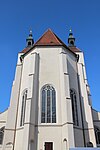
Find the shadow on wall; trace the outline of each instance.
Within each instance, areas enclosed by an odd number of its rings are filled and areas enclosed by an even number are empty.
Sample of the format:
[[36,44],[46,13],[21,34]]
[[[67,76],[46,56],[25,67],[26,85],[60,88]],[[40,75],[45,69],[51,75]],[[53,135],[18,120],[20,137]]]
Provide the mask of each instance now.
[[97,147],[100,147],[100,112],[96,111],[97,110],[92,109],[92,113],[94,126],[95,133],[96,139]]
[[[38,54],[35,64],[35,70],[34,79],[33,90],[33,94],[32,98],[33,96],[32,101],[31,110],[33,110],[31,115],[31,120],[33,120],[33,115],[35,118],[34,133],[33,137],[34,135],[34,141],[31,140],[30,143],[31,141],[30,146],[30,150],[37,149],[38,141],[38,133],[39,135],[38,126],[38,121],[39,113],[38,115],[39,111],[39,106],[38,108],[39,104],[39,69],[40,59]],[[32,131],[31,130],[30,128],[30,135]],[[35,110],[34,111],[33,108],[34,107]],[[35,117],[34,115],[35,113]]]
[[[80,146],[84,147],[90,147],[90,146],[93,147],[93,145],[91,141],[90,140],[88,128],[89,128],[88,125],[88,123],[86,119],[85,106],[84,100],[85,102],[85,100],[82,95],[81,90],[80,84],[80,80],[79,76],[77,72],[78,72],[77,69],[77,63],[76,65],[76,69],[73,64],[73,67],[72,65],[68,60],[68,69],[70,70],[69,73],[69,79],[71,84],[71,88],[75,88],[73,86],[77,85],[75,86],[77,86],[76,89],[78,89],[77,92],[77,97],[78,95],[79,99],[77,99],[77,104],[80,106],[76,108],[78,109],[78,119],[80,119],[81,125],[77,126],[78,127],[74,126],[74,130],[75,144],[76,147],[82,147]],[[81,143],[79,146],[78,139],[77,131],[78,133],[81,128],[83,134],[82,135],[80,138],[82,138],[81,142],[83,139],[84,141],[84,146]],[[81,116],[80,118],[79,116],[80,114]],[[72,84],[74,83],[75,85]],[[81,127],[82,124],[82,129]]]

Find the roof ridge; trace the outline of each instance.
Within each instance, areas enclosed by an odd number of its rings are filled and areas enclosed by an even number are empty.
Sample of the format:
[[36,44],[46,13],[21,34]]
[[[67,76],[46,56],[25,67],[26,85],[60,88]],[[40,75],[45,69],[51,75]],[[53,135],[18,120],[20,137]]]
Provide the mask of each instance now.
[[[53,33],[57,41],[60,43],[61,42],[62,43],[62,41],[61,40],[59,40],[58,36],[54,32]],[[60,42],[59,41],[60,41]]]
[[43,36],[39,36],[41,37],[34,43],[34,45],[41,40],[44,35],[50,30],[52,30],[50,28],[46,30],[42,35]]
[[47,32],[48,34],[48,31],[52,34],[54,38],[57,42],[58,44],[63,45],[63,44],[66,45],[61,41],[63,40],[60,40],[58,36],[49,28],[50,29],[47,29],[41,37],[36,41],[34,45],[35,45],[39,42],[40,42],[42,38],[46,35]]
[[55,38],[58,42],[59,43],[60,43],[58,39],[58,37],[51,29],[47,29],[52,33],[53,33],[53,34]]
[[67,46],[68,47],[58,36],[54,33],[58,41],[60,41],[62,44]]

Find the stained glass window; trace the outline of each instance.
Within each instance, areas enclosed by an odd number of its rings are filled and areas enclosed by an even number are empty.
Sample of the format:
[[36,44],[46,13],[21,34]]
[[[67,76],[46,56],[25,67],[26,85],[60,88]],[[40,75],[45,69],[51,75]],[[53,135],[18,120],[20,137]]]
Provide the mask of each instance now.
[[41,91],[42,96],[40,97],[42,97],[42,101],[41,114],[41,123],[56,123],[56,93],[54,88],[50,85],[45,85],[42,89],[42,93]]

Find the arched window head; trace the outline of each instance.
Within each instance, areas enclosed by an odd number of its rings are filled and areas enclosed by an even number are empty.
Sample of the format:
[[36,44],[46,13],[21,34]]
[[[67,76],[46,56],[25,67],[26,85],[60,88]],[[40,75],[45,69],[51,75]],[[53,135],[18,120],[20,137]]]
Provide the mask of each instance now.
[[88,142],[87,145],[87,147],[93,147],[93,143],[92,142]]
[[41,91],[41,97],[42,101],[40,102],[42,102],[41,109],[41,123],[56,123],[56,92],[54,88],[55,87],[53,87],[50,85],[47,85],[43,86],[43,87]]
[[3,142],[4,132],[5,127],[2,127],[0,130],[0,144],[1,146]]
[[76,93],[74,89],[72,89],[70,90],[70,94],[72,105],[72,111],[73,121],[74,125],[78,126],[79,125],[78,120],[78,116],[77,103],[77,97]]
[[74,45],[74,41],[70,41],[70,45],[73,46]]
[[27,91],[26,89],[23,93],[22,98],[22,102],[21,111],[21,115],[20,126],[23,126],[24,124],[25,119],[25,115],[26,103],[27,95]]
[[94,126],[95,133],[96,141],[97,145],[100,145],[100,129],[98,127]]

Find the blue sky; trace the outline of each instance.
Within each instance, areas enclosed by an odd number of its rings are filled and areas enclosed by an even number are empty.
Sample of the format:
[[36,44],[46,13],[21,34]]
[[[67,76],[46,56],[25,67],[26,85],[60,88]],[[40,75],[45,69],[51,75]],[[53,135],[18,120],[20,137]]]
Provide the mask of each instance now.
[[6,1],[8,0],[3,0],[0,4],[0,61],[0,112],[4,111],[9,105],[12,84],[14,77],[17,59],[17,55],[26,45],[26,39],[28,35],[30,27],[33,31],[33,36],[35,41],[50,27],[67,45],[67,40],[70,27],[71,27],[73,32],[76,39],[76,43],[77,47],[78,47],[84,51],[86,64],[87,72],[88,79],[91,90],[92,99],[92,103],[94,108],[100,111],[100,54],[100,0],[62,0],[12,0]]

